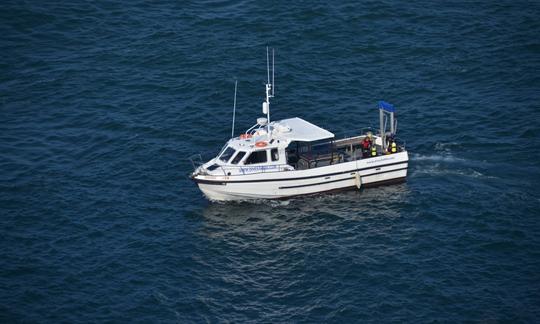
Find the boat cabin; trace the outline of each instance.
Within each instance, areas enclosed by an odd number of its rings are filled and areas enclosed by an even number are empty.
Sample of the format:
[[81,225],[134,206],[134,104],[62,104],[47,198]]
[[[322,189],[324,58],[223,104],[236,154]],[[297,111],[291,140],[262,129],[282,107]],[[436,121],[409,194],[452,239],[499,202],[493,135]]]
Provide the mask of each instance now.
[[[230,139],[213,161],[213,164],[206,168],[209,172],[219,168],[226,169],[226,174],[242,174],[251,171],[271,170],[276,171],[293,170],[296,168],[290,164],[296,165],[298,160],[299,143],[310,143],[323,140],[330,140],[334,138],[334,134],[330,132],[299,118],[293,118],[273,122],[268,125],[266,123],[266,118],[259,118],[256,125],[247,130],[245,133],[237,137]],[[287,149],[293,143],[291,150]]]

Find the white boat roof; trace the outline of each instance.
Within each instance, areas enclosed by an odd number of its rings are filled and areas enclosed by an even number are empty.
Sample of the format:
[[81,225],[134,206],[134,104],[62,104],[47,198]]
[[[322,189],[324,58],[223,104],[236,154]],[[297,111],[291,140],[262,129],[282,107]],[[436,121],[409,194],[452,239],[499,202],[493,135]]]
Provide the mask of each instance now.
[[308,142],[320,140],[333,138],[334,134],[324,129],[302,119],[297,117],[293,118],[285,119],[270,123],[273,127],[272,132],[272,137],[292,141],[301,141]]

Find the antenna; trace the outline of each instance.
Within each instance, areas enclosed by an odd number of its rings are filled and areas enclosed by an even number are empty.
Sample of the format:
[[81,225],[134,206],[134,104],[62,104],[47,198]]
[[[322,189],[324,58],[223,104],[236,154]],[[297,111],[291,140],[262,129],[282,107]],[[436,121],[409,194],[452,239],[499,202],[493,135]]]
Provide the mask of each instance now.
[[231,134],[231,138],[235,137],[234,136],[235,121],[235,117],[236,104],[237,86],[237,80],[235,80],[235,88],[234,97],[233,112],[232,127]]
[[274,79],[274,48],[272,51],[272,97],[274,97],[274,90],[275,86]]
[[269,49],[267,45],[267,82],[265,86],[266,92],[266,99],[262,106],[262,112],[267,115],[267,127],[268,137],[271,138],[270,117],[270,98],[273,98],[274,94],[273,86],[274,80],[274,48],[272,51],[272,83],[270,83],[270,79],[269,58]]
[[270,84],[269,66],[269,49],[267,45],[267,82],[268,80],[267,84]]

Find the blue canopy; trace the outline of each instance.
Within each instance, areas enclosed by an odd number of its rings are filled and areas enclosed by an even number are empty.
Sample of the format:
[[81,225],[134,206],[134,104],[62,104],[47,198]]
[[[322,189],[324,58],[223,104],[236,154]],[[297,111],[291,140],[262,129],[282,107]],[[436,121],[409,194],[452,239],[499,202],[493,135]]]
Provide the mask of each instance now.
[[379,109],[386,110],[384,111],[391,112],[395,112],[395,109],[393,105],[387,102],[383,101],[379,101]]

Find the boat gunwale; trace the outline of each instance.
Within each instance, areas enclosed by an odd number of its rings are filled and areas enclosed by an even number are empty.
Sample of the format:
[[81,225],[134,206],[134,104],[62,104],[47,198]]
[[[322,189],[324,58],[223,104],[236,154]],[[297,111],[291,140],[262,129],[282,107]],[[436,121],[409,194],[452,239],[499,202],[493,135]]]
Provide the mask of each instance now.
[[[212,179],[201,179],[196,176],[192,176],[191,178],[194,182],[198,183],[207,184],[215,184],[240,183],[265,182],[288,181],[311,179],[351,173],[390,166],[403,164],[407,164],[407,166],[398,170],[408,169],[408,159],[402,161],[380,165],[374,165],[369,167],[352,169],[352,170],[329,173],[318,175],[307,176],[303,177],[287,178],[263,179],[242,180]],[[397,171],[398,169],[394,170],[387,170],[363,176],[368,176],[386,172]],[[244,176],[253,175],[251,174],[244,175],[236,175],[236,177],[240,176],[240,177]],[[299,170],[292,170],[290,171],[281,171],[284,172],[293,172]]]

